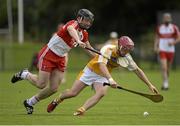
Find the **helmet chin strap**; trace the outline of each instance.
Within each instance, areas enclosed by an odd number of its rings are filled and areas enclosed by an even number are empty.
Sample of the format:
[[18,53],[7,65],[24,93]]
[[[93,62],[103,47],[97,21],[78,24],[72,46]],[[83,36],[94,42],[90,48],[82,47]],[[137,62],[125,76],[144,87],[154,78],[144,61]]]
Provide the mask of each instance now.
[[120,44],[118,51],[119,55],[122,56],[121,53],[122,46]]
[[81,22],[83,18],[81,16],[80,18],[80,22]]
[[120,52],[122,48],[122,47],[120,44]]
[[79,17],[78,19],[78,23],[80,23],[82,21],[82,17]]
[[119,51],[118,51],[120,56],[124,57],[126,55],[122,55],[121,52],[121,51],[123,47],[123,46],[120,45],[119,47]]

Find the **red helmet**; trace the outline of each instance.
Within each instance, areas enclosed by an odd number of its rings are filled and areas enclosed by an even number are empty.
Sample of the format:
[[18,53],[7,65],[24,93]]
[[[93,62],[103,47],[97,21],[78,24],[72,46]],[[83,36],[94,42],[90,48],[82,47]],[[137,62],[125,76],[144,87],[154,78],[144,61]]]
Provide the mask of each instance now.
[[123,36],[118,39],[118,43],[119,49],[121,47],[125,48],[130,51],[132,51],[134,48],[134,42],[127,36]]

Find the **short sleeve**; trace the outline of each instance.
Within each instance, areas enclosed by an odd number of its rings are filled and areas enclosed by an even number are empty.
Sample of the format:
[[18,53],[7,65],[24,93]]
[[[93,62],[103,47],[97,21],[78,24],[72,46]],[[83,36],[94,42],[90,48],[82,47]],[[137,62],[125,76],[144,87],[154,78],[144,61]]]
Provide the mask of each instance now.
[[128,54],[124,57],[119,57],[118,60],[118,64],[122,67],[126,68],[130,71],[136,70],[137,69],[137,65],[136,64],[132,58],[130,54]]
[[65,26],[67,27],[71,25],[72,26],[75,28],[79,25],[78,24],[75,20],[70,20],[72,21],[67,22]]
[[137,65],[129,53],[126,58],[127,58],[128,64],[127,68],[128,68],[129,71],[133,71],[137,69]]
[[82,41],[85,42],[89,41],[89,35],[87,31],[85,31],[83,32],[83,36],[84,36]]
[[[99,63],[102,62],[104,63],[107,64],[109,58],[110,59],[112,52],[112,50],[108,46],[108,45],[103,47],[103,48],[100,50],[100,52],[102,55],[99,55],[98,61]],[[102,56],[103,55],[103,56]]]

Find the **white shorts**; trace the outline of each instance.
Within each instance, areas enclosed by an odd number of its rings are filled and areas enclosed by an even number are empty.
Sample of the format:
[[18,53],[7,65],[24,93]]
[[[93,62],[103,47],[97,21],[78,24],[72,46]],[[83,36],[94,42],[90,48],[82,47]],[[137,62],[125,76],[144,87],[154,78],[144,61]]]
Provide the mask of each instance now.
[[99,83],[103,84],[104,82],[108,83],[108,80],[106,78],[99,75],[90,70],[88,67],[85,67],[83,71],[82,70],[82,74],[79,76],[79,80],[81,81],[87,85],[89,85],[89,86],[96,82]]

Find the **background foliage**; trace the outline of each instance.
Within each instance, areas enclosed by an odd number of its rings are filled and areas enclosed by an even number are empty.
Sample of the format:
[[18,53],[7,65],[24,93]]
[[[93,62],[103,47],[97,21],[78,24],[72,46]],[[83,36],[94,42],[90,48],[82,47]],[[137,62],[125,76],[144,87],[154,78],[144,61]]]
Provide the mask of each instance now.
[[[51,36],[54,31],[56,31],[56,26],[61,22],[65,22],[76,17],[77,11],[81,8],[87,8],[91,10],[95,15],[95,20],[93,26],[89,31],[94,35],[105,35],[109,34],[109,32],[113,31],[117,31],[121,35],[125,35],[123,34],[129,35],[135,38],[149,31],[149,29],[153,30],[155,28],[157,12],[160,11],[167,11],[171,10],[171,11],[180,9],[180,1],[178,0],[168,1],[170,0],[158,0],[154,1],[144,0],[134,0],[136,1],[128,0],[123,0],[119,1],[115,0],[67,0],[66,1],[62,0],[24,0],[24,6],[25,32],[28,33],[28,38],[44,41]],[[5,11],[6,11],[6,0],[0,0],[0,27],[5,27],[7,24],[7,19]],[[13,10],[14,23],[16,28],[17,20],[17,0],[12,0]]]

